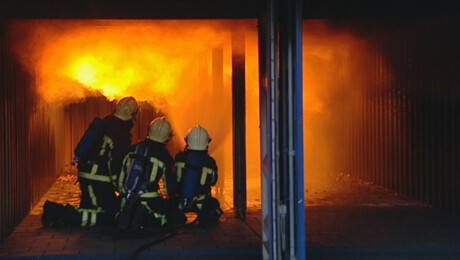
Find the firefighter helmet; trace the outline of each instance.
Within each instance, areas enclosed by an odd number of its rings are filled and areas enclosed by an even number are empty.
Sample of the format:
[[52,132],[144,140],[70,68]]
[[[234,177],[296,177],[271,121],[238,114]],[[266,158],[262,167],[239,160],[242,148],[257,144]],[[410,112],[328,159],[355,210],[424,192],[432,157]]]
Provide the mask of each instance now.
[[148,138],[155,141],[162,143],[165,143],[170,140],[170,139],[172,135],[172,131],[171,124],[163,117],[157,117],[151,122],[148,128]]
[[137,112],[138,114],[139,107],[137,102],[134,97],[124,97],[118,101],[116,108],[114,112],[114,116],[120,119],[125,121],[133,119],[135,119]]
[[196,125],[188,130],[185,140],[189,149],[193,150],[204,151],[202,150],[207,150],[208,146],[208,145],[211,140],[207,131],[205,128],[199,125]]

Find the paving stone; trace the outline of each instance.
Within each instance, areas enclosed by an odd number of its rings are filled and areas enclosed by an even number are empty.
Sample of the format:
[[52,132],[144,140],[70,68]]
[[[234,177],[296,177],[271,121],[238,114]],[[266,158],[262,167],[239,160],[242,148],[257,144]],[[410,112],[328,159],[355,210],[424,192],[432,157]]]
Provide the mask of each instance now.
[[46,251],[47,250],[36,248],[26,251],[15,253],[10,255],[10,257],[15,256],[13,257],[29,256],[27,257],[38,256],[44,256]]
[[55,250],[51,249],[47,249],[44,254],[46,256],[54,256],[71,255],[77,255],[81,252],[80,251],[79,249],[69,248],[62,248],[64,249]]
[[[351,182],[344,184],[343,179],[337,189],[328,193],[318,193],[308,198],[305,212],[306,226],[305,243],[308,251],[319,250],[323,253],[329,249],[363,248],[388,248],[415,247],[436,248],[450,246],[456,248],[460,245],[460,224],[457,217],[437,211],[422,204],[396,197],[386,190]],[[89,256],[87,255],[112,254],[129,255],[141,246],[157,241],[162,238],[162,234],[133,233],[122,232],[114,228],[103,227],[89,228],[71,228],[67,227],[51,228],[42,228],[40,218],[44,201],[48,199],[77,206],[79,202],[79,187],[74,184],[76,177],[70,174],[61,177],[51,188],[0,247],[0,257],[17,257],[21,256],[34,257],[46,255]],[[248,207],[245,221],[236,218],[229,205],[226,210],[220,224],[203,227],[198,225],[179,230],[177,235],[144,249],[142,253],[155,252],[184,252],[204,250],[236,250],[246,248],[261,248],[261,215],[260,204],[252,203],[253,207]],[[188,214],[189,222],[193,221],[196,215]],[[458,254],[454,252],[451,259],[457,259]],[[236,257],[231,259],[243,259]]]
[[64,244],[66,243],[50,243],[45,247],[44,248],[47,252],[50,251],[60,251],[64,249],[66,245]]

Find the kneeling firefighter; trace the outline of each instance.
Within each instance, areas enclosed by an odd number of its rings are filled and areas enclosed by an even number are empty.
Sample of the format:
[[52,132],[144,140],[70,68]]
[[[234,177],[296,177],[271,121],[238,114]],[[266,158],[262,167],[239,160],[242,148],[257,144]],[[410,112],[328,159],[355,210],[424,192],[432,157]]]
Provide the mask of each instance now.
[[178,184],[179,203],[178,207],[184,212],[194,212],[198,213],[197,221],[201,224],[213,222],[217,222],[219,218],[223,213],[220,207],[219,201],[211,196],[211,187],[215,185],[218,178],[216,161],[208,153],[208,145],[211,140],[206,129],[199,125],[197,125],[189,129],[185,139],[186,143],[186,149],[178,153],[175,157],[175,168],[177,176]]
[[[171,124],[163,117],[158,117],[151,122],[148,128],[148,136],[144,141],[134,145],[123,161],[123,166],[118,179],[118,186],[123,198],[121,204],[121,209],[116,218],[116,224],[121,229],[128,229],[135,230],[144,227],[160,227],[165,225],[168,221],[168,216],[169,202],[168,195],[176,193],[176,178],[172,171],[173,161],[172,157],[165,147],[166,143],[171,139],[172,135]],[[159,183],[162,178],[163,186],[161,191]]]
[[42,217],[42,222],[44,226],[55,226],[62,225],[81,226],[112,225],[115,214],[118,210],[119,204],[115,191],[117,179],[123,159],[130,149],[132,136],[130,132],[134,125],[134,121],[139,108],[136,100],[132,97],[125,97],[118,102],[113,114],[107,116],[103,119],[97,118],[91,123],[75,150],[76,158],[74,162],[78,162],[78,176],[81,192],[81,199],[79,208],[68,205],[64,206],[47,200],[44,205],[44,211]]

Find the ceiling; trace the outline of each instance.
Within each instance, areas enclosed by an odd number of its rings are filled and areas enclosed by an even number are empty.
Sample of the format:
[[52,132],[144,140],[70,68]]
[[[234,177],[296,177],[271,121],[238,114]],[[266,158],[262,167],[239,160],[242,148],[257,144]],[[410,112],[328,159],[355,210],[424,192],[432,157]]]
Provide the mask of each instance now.
[[[267,0],[135,0],[131,1],[119,0],[2,0],[0,3],[2,19],[18,19],[22,18],[29,19],[253,19],[261,16]],[[341,0],[323,0],[319,1],[303,0],[302,5],[304,19],[372,18],[385,17],[450,16],[457,16],[460,12],[460,1],[452,0]]]

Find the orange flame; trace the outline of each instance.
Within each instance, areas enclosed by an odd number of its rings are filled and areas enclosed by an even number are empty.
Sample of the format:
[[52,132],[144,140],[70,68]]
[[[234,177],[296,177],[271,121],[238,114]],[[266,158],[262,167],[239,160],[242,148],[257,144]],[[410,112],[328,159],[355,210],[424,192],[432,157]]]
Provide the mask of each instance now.
[[[217,160],[220,176],[218,192],[231,194],[232,167],[231,102],[231,32],[237,28],[246,32],[246,98],[248,198],[257,199],[260,194],[259,128],[257,22],[252,20],[248,21],[186,20],[177,21],[163,20],[18,20],[11,23],[16,41],[13,45],[22,62],[35,77],[38,92],[46,102],[65,104],[80,101],[91,95],[103,95],[110,100],[118,99],[124,96],[132,96],[141,101],[149,102],[162,113],[166,114],[173,125],[175,136],[181,143],[188,128],[195,124],[200,124],[207,128],[213,140],[210,144],[210,151]],[[330,172],[336,158],[330,139],[338,129],[334,109],[345,83],[349,81],[350,70],[356,65],[350,55],[360,53],[366,46],[364,42],[350,33],[328,27],[324,21],[304,20],[303,45],[304,117],[305,167],[307,187],[320,191],[328,188],[331,182]],[[216,65],[220,73],[214,74]]]
[[[206,59],[210,49],[223,43],[229,31],[221,31],[214,25],[204,26],[200,23],[191,21],[187,22],[192,29],[187,29],[173,21],[95,21],[88,27],[88,21],[43,21],[36,21],[33,35],[28,42],[35,43],[27,49],[34,48],[36,71],[39,77],[38,87],[40,93],[47,102],[71,102],[99,92],[110,100],[117,99],[129,95],[134,96],[142,101],[152,101],[152,97],[163,98],[167,100],[177,99],[177,92],[192,87],[181,79],[193,80],[193,72],[197,60]],[[227,66],[225,75],[229,75],[231,67]]]
[[[168,117],[172,124],[174,133],[178,141],[183,143],[183,138],[189,127],[199,124],[207,128],[212,138],[209,149],[218,162],[220,178],[219,184],[221,189],[232,179],[232,112],[231,96],[232,56],[231,36],[232,30],[242,30],[246,32],[246,50],[251,55],[247,59],[247,91],[254,100],[246,102],[252,110],[251,123],[255,123],[251,139],[258,143],[258,116],[257,25],[255,20],[222,21],[216,20],[23,20],[16,20],[11,24],[14,34],[16,52],[35,77],[37,90],[40,95],[46,102],[64,105],[83,100],[87,97],[102,95],[111,101],[126,96],[134,96],[137,100],[149,102],[157,110]],[[256,161],[251,167],[260,166]],[[257,146],[251,145],[257,154]],[[258,171],[250,171],[257,175]]]

